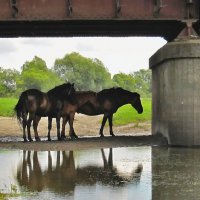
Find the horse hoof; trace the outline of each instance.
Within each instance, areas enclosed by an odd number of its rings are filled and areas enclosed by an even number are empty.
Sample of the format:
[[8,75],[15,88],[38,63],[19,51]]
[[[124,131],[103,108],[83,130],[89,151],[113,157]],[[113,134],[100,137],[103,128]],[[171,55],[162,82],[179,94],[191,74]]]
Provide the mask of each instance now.
[[75,137],[73,138],[78,139],[78,136],[76,135],[73,136]]
[[39,142],[41,141],[40,137],[35,137],[35,139],[38,143]]
[[66,141],[66,136],[61,136],[61,140],[63,141]]
[[115,135],[113,133],[109,135],[113,136],[111,137],[115,137]]
[[71,135],[70,133],[70,138],[73,139],[78,139],[78,137],[75,133],[74,131]]
[[100,134],[100,138],[104,138],[104,135],[102,134]]
[[51,138],[48,138],[48,141],[52,141]]
[[28,141],[25,137],[23,142],[28,142]]
[[29,138],[29,142],[33,142],[33,139],[31,138]]
[[76,135],[70,135],[70,138],[73,140],[78,139],[78,136]]
[[71,140],[74,140],[75,139],[74,136],[70,136]]

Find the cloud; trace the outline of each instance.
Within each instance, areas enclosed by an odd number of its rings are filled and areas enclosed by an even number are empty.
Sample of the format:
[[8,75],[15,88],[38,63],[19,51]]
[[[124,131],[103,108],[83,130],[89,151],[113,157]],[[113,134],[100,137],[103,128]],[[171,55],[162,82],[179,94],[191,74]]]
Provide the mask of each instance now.
[[52,40],[48,38],[20,38],[19,41],[22,45],[27,45],[36,46],[34,47],[39,46],[51,46],[54,44],[50,41]]
[[91,45],[90,45],[83,43],[79,42],[78,44],[77,42],[76,48],[78,52],[91,52],[95,50],[95,48]]
[[17,51],[17,47],[16,44],[9,40],[4,40],[0,39],[0,52],[1,56],[3,54],[8,54],[13,53]]
[[119,71],[127,73],[131,72],[136,71],[142,68],[148,68],[148,61],[150,56],[152,55],[161,47],[167,42],[161,38],[130,37],[115,38],[111,37],[55,37],[53,38],[4,38],[0,39],[0,66],[7,67],[13,67],[19,70],[26,60],[27,61],[32,60],[35,55],[41,57],[46,63],[48,67],[52,67],[56,58],[62,58],[65,54],[73,52],[77,52],[86,57],[91,58],[97,58],[102,61],[112,74],[118,73]]

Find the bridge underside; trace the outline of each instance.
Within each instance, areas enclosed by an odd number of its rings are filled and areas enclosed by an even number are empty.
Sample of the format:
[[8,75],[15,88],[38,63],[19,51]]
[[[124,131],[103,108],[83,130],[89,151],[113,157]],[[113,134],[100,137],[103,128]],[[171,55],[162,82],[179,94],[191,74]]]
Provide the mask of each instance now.
[[[48,20],[42,21],[25,21],[8,21],[0,22],[0,37],[6,37],[31,36],[29,37],[45,36],[49,37],[50,36],[54,37],[57,36],[93,36],[157,36],[162,37],[169,41],[175,38],[181,31],[185,27],[185,23],[180,21],[168,20],[157,21],[143,20],[125,20],[127,21],[115,20],[72,20],[52,21]],[[199,27],[196,22],[196,32],[199,32]]]
[[173,40],[186,26],[191,34],[191,29],[200,34],[199,15],[200,2],[197,0],[164,0],[166,1],[158,0],[84,0],[36,0],[32,1],[22,0],[0,0],[0,6],[1,10],[0,15],[0,37],[12,37],[27,36],[31,37],[42,36],[107,36],[157,36],[162,37],[169,41]]

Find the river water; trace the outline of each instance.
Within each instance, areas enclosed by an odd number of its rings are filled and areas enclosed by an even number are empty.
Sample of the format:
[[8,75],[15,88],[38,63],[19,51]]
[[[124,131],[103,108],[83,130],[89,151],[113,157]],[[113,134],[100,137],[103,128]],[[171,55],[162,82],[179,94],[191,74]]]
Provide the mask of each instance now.
[[70,151],[32,151],[12,150],[0,149],[0,199],[28,199],[32,200],[39,199],[48,199],[99,200],[131,200],[135,199],[142,200],[174,200],[185,200],[195,200],[200,199],[200,149],[186,148],[177,148],[155,147],[143,146],[145,147],[134,147],[106,149],[97,149]]

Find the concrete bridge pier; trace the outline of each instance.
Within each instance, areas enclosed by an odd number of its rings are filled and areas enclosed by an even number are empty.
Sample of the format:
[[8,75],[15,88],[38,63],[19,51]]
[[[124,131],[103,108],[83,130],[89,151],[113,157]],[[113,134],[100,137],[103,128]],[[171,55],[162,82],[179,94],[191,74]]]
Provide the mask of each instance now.
[[152,103],[152,134],[160,133],[167,138],[169,145],[188,146],[195,146],[200,145],[200,40],[198,39],[187,40],[179,40],[167,43],[165,46],[160,49],[151,57],[149,61],[152,72]]

